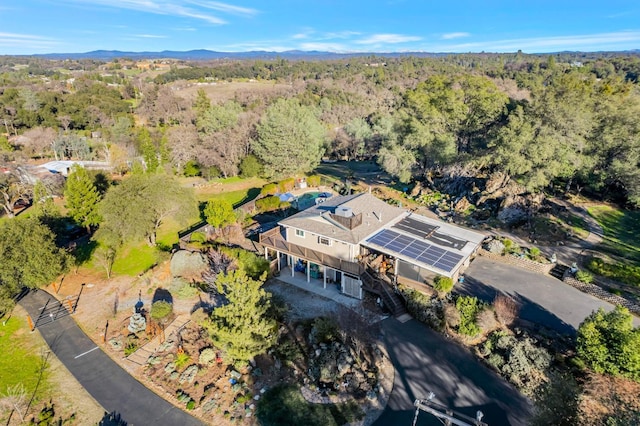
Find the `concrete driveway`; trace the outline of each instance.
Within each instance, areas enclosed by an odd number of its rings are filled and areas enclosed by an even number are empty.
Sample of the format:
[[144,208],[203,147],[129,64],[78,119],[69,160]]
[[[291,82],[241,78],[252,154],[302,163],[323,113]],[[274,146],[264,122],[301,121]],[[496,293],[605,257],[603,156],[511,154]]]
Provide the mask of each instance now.
[[[403,324],[392,318],[382,321],[383,340],[396,370],[393,390],[385,410],[374,425],[379,426],[392,426],[411,425],[415,414],[414,399],[425,399],[430,391],[435,393],[434,401],[445,405],[452,410],[474,418],[478,409],[484,413],[483,421],[492,426],[527,425],[531,412],[531,405],[529,401],[498,375],[480,363],[467,349],[435,332],[416,320],[412,320]],[[429,414],[420,412],[417,425],[441,425],[438,419]]]
[[[191,426],[202,425],[202,422],[166,401],[144,386],[114,362],[81,330],[70,316],[61,316],[57,320],[38,327],[39,332],[57,357],[104,409],[112,413],[117,413],[130,425],[145,425],[168,426],[182,425]],[[19,303],[29,314],[32,318],[37,318],[40,310],[50,298],[52,306],[57,301],[43,290],[29,292]]]
[[[520,317],[525,320],[540,324],[565,334],[574,335],[581,322],[593,311],[602,307],[607,311],[614,310],[614,305],[584,293],[550,276],[531,272],[521,268],[490,260],[480,256],[475,259],[465,273],[465,283],[456,285],[456,292],[472,295],[489,302],[500,292],[512,296],[521,303]],[[640,326],[640,318],[634,317],[635,324]]]

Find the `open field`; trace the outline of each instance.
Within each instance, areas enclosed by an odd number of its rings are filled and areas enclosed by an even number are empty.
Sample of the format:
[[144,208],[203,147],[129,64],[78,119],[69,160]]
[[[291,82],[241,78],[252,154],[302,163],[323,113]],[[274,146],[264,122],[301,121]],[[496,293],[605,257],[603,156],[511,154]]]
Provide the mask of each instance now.
[[605,205],[593,206],[588,208],[588,213],[598,221],[604,232],[604,241],[601,249],[611,255],[623,257],[627,260],[632,260],[635,264],[640,264],[640,243],[637,237],[640,232],[640,211],[632,211],[620,209]]

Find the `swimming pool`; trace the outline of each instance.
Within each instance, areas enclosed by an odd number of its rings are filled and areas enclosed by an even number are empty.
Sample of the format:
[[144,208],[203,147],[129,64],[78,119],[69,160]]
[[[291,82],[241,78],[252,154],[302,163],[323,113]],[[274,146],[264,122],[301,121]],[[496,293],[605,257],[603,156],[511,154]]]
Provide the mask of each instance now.
[[[328,198],[333,194],[326,192],[313,191],[305,193],[298,197],[295,205],[298,210],[303,210],[318,204]],[[320,198],[322,201],[316,200]]]

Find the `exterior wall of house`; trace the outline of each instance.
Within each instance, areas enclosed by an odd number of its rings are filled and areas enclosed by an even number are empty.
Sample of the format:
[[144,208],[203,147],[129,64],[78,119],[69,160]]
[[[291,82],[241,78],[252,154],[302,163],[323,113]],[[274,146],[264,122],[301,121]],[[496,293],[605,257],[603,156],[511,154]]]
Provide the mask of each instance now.
[[[286,241],[291,243],[333,256],[348,261],[355,261],[355,257],[359,251],[359,247],[354,245],[315,234],[303,230],[304,236],[298,235],[295,228],[286,227],[285,229]],[[328,241],[330,245],[327,245],[320,243],[320,236]]]

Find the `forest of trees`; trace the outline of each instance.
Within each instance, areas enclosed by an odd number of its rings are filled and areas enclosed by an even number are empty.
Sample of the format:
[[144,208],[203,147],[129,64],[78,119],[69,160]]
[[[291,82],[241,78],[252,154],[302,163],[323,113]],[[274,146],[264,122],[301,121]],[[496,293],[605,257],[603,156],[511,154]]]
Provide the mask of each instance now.
[[[119,67],[94,61],[64,62],[4,57],[0,63],[0,157],[3,161],[37,159],[96,159],[109,161],[122,174],[137,160],[151,171],[161,167],[180,173],[201,174],[206,177],[233,176],[258,170],[267,178],[280,178],[311,171],[323,157],[375,161],[401,182],[421,180],[450,167],[481,175],[500,170],[532,192],[560,188],[630,205],[640,204],[640,124],[639,57],[632,55],[528,55],[520,54],[475,54],[434,57],[367,57],[320,61],[256,60],[182,64],[154,77],[126,73]],[[181,97],[177,88],[186,86],[187,81],[227,81],[251,79],[278,83],[278,90],[258,91],[238,90],[231,99],[213,103],[201,89],[194,101]]]

